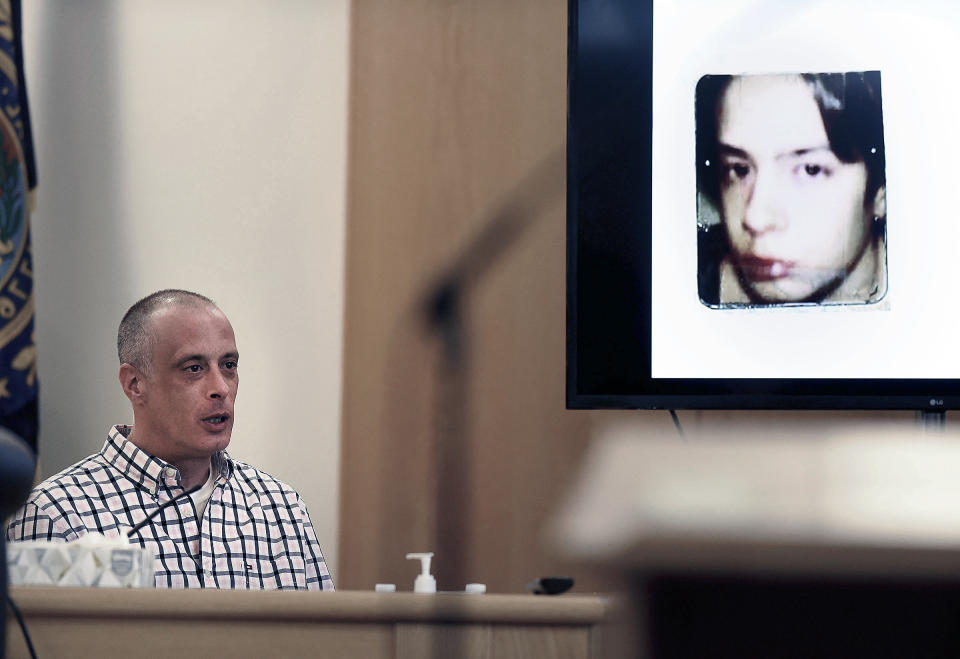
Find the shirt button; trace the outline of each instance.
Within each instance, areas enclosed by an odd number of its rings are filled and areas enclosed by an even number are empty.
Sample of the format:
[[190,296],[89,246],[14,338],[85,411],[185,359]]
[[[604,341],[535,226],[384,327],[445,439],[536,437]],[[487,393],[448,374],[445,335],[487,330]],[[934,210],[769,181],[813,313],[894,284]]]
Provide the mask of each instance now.
[[175,470],[171,467],[166,467],[164,470],[164,476],[168,478],[173,478],[175,475]]

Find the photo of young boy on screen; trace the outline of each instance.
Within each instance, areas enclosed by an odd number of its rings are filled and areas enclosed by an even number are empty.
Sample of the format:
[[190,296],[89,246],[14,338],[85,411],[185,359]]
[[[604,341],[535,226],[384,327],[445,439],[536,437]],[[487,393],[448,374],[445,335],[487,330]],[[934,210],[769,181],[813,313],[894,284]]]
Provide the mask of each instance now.
[[887,292],[885,147],[879,70],[862,72],[702,76],[696,90],[698,282],[700,302],[710,307],[723,309],[768,306],[871,304],[880,301]]

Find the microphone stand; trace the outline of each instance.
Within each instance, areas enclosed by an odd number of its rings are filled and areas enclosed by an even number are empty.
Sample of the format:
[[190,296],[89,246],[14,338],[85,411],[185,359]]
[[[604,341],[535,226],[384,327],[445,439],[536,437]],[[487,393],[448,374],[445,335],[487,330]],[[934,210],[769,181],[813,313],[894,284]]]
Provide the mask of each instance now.
[[[467,412],[468,404],[469,344],[464,317],[471,291],[504,254],[536,220],[542,218],[550,203],[562,197],[565,161],[564,151],[560,149],[549,155],[500,200],[481,222],[481,230],[427,289],[421,301],[422,314],[428,331],[437,335],[442,355],[438,365],[438,389],[435,413],[437,450],[436,551],[438,581],[443,571],[447,587],[463,581],[467,567],[465,538],[471,511],[469,503],[473,485],[470,466],[470,443]],[[455,656],[446,642],[443,653],[435,645],[434,656]]]

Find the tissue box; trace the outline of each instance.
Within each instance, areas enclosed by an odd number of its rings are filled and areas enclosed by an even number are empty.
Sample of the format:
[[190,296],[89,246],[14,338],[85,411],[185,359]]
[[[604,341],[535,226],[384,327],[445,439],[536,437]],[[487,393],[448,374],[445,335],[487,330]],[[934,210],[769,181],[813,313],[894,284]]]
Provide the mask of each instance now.
[[77,541],[69,542],[28,541],[7,543],[7,565],[10,584],[16,586],[36,585],[51,586],[143,587],[155,587],[153,551],[128,543],[123,539],[110,539],[90,533]]

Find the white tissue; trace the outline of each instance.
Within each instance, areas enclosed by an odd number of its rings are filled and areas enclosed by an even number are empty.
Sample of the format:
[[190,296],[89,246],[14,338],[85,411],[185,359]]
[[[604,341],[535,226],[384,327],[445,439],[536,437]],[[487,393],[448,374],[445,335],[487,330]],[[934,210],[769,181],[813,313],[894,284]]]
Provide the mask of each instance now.
[[70,565],[71,561],[68,553],[64,546],[50,543],[38,550],[38,561],[41,566],[54,582],[58,581]]
[[94,586],[117,587],[154,587],[154,555],[152,551],[129,543],[125,537],[109,538],[97,533],[88,533],[75,541],[64,543],[41,541],[10,542],[7,546],[8,575],[11,585],[19,586],[30,585]]

